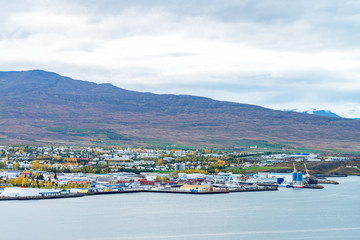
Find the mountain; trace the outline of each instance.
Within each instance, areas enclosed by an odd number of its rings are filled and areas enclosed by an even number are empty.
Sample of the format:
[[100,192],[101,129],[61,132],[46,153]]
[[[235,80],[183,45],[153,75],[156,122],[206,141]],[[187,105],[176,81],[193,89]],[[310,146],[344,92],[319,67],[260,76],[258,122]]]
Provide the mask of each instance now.
[[355,120],[272,110],[258,106],[213,100],[208,98],[184,95],[158,94],[130,91],[107,84],[98,84],[84,81],[76,80],[53,73],[38,70],[15,72],[0,72],[0,143],[34,143],[83,144],[123,144],[127,145],[144,143],[159,146],[175,144],[182,145],[205,146],[237,146],[266,141],[283,145],[325,150],[330,149],[360,151],[360,120]]
[[342,117],[328,110],[315,110],[313,111],[311,112],[313,113],[305,112],[303,113],[313,114],[321,116],[335,117],[340,118]]
[[313,108],[305,110],[301,109],[293,109],[289,111],[301,112],[300,113],[312,114],[322,116],[334,117],[338,118],[342,118],[342,117],[334,113],[329,110],[319,110]]

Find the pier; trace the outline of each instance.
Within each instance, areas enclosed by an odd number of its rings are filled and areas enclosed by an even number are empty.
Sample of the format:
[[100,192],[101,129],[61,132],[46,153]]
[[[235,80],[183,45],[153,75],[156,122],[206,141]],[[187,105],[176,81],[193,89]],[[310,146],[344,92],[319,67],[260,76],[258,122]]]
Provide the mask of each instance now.
[[270,186],[268,187],[242,188],[241,187],[237,188],[227,189],[218,189],[210,191],[179,190],[179,189],[175,190],[159,189],[136,189],[117,191],[102,191],[96,192],[78,193],[74,193],[54,195],[25,196],[9,197],[0,197],[0,201],[26,200],[40,200],[55,199],[74,198],[87,196],[106,195],[134,193],[157,193],[180,194],[193,194],[198,195],[221,194],[226,194],[238,192],[247,192],[270,191],[274,191],[278,190],[278,186]]

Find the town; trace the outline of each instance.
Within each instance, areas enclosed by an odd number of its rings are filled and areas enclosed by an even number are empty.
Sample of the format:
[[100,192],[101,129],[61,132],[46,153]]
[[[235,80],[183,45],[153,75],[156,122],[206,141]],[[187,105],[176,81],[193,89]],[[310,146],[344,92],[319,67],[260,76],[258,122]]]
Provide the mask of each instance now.
[[213,149],[198,149],[194,150],[172,149],[165,149],[105,147],[38,146],[0,146],[0,185],[1,199],[18,199],[22,197],[65,197],[82,196],[88,194],[103,194],[147,191],[156,192],[206,194],[251,191],[273,191],[280,187],[323,188],[317,183],[333,183],[310,175],[306,165],[311,166],[311,174],[321,173],[323,169],[343,167],[344,172],[333,172],[333,176],[348,173],[357,173],[359,167],[357,158],[353,156],[306,153],[277,153],[261,151],[254,146],[248,151],[229,151]]

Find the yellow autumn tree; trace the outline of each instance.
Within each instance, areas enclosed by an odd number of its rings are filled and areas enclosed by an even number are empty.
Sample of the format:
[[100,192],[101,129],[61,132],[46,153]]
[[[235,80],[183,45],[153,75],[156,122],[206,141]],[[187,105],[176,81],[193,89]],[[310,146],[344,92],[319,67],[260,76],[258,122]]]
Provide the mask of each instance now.
[[40,168],[39,160],[33,160],[32,163],[32,169],[35,170],[39,170]]
[[27,177],[25,178],[23,178],[21,185],[23,187],[29,187],[30,185],[29,178]]
[[38,185],[36,181],[34,180],[32,180],[31,184],[33,187],[38,188]]
[[23,179],[24,181],[24,177],[25,176],[21,175],[16,179],[15,184],[15,185],[19,186],[22,185]]
[[15,184],[16,186],[16,180],[18,179],[13,178],[7,181],[14,186]]
[[46,187],[51,188],[52,188],[53,185],[51,181],[47,181],[46,183]]
[[225,166],[226,162],[222,160],[218,160],[217,163],[218,166]]

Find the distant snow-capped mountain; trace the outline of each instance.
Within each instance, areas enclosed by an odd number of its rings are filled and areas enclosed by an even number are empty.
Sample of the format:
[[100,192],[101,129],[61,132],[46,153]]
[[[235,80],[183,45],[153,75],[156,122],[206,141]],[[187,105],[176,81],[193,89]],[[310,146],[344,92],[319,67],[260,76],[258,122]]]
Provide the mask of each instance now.
[[335,117],[340,118],[342,117],[334,113],[329,110],[320,110],[312,109],[310,110],[304,111],[301,113],[313,114],[322,116]]
[[334,113],[329,110],[318,110],[314,108],[309,108],[311,109],[296,109],[286,110],[289,111],[299,112],[301,113],[312,114],[321,116],[334,117],[338,118],[342,118],[342,116],[340,116]]

